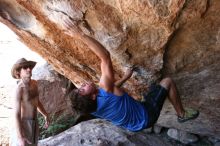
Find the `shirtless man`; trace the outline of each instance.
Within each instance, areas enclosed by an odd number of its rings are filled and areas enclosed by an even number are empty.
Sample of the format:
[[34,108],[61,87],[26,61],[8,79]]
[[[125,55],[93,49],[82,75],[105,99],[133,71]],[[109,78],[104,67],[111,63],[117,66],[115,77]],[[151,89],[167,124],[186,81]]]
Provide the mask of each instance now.
[[30,145],[34,146],[37,145],[38,139],[38,128],[37,115],[37,111],[38,111],[43,115],[46,122],[45,123],[45,127],[47,128],[49,124],[49,119],[48,115],[39,100],[39,96],[37,83],[36,81],[31,79],[33,66],[34,67],[37,63],[33,61],[27,61],[26,59],[22,58],[21,58],[14,64],[11,71],[12,77],[16,79],[20,79],[17,86],[16,90],[15,101],[15,127],[16,131],[13,136],[12,139],[12,146],[26,146]]

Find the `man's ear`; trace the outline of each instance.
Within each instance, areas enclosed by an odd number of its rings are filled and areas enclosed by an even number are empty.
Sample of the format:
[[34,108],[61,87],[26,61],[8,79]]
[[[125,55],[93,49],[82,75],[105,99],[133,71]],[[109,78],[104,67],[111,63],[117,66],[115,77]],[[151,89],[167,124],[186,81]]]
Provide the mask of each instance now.
[[79,91],[77,88],[72,90],[74,93],[78,93]]
[[15,73],[17,78],[20,78],[20,71],[16,70]]
[[92,94],[91,98],[92,100],[96,100],[96,94]]

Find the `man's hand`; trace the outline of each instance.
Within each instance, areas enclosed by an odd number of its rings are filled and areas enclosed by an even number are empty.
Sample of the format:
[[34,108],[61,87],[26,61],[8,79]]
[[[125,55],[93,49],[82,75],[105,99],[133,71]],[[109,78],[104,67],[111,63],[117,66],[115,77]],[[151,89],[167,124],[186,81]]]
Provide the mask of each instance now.
[[50,124],[50,120],[48,116],[46,116],[44,117],[45,121],[44,128],[48,129],[46,128],[48,128]]
[[23,138],[18,138],[18,142],[19,146],[25,146],[25,139]]
[[22,137],[18,139],[19,146],[25,146],[25,142],[29,144],[33,144],[26,138]]
[[76,37],[80,38],[85,35],[80,28],[79,28],[77,23],[75,23],[69,19],[67,17],[64,21],[63,19],[63,26],[68,29],[65,30],[65,32],[66,34]]
[[120,87],[132,76],[133,72],[136,68],[135,66],[130,66],[132,67],[127,67],[127,68],[123,77],[119,80],[115,82],[115,86]]
[[125,70],[124,78],[128,79],[132,76],[133,72],[134,71],[136,67],[134,66],[130,66],[132,67],[127,67],[126,72]]

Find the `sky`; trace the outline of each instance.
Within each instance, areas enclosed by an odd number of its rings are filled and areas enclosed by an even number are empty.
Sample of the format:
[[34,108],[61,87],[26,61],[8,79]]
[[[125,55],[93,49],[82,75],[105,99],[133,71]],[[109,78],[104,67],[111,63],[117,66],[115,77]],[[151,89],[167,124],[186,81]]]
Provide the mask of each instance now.
[[28,48],[21,42],[19,40],[18,36],[5,25],[1,23],[0,24],[0,87],[1,87],[8,84],[12,84],[17,81],[11,77],[11,69],[13,65],[17,60],[21,58],[25,58],[28,60],[32,60],[37,62],[37,66],[39,66],[45,63],[45,60],[39,56],[39,55]]

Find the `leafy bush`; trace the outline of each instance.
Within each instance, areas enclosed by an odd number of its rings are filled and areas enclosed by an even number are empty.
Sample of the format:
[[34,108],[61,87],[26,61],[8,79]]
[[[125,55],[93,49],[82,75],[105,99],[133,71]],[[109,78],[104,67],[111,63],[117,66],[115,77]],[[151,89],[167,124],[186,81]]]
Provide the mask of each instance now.
[[76,121],[74,116],[66,118],[66,117],[67,116],[63,115],[59,117],[58,118],[53,115],[50,120],[50,124],[48,128],[46,130],[44,127],[45,122],[43,116],[39,114],[38,116],[39,130],[39,139],[43,139],[48,137],[56,135],[69,128],[76,124]]

